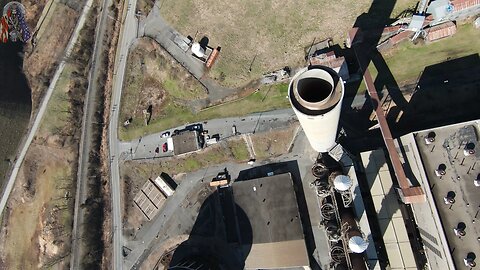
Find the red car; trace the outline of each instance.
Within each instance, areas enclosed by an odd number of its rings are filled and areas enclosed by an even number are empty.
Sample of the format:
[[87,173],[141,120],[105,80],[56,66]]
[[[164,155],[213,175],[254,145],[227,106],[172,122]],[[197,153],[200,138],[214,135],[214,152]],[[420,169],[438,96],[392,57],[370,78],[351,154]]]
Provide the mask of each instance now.
[[163,152],[167,152],[168,150],[168,144],[166,143],[165,142],[162,146],[162,148]]

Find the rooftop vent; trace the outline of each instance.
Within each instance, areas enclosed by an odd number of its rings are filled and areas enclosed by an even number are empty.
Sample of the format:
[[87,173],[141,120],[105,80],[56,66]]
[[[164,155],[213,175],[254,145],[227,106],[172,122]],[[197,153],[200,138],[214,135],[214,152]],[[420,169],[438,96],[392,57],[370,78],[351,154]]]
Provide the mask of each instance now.
[[435,171],[436,176],[440,177],[445,175],[446,173],[446,165],[442,163],[438,167]]
[[465,156],[469,156],[475,154],[475,144],[473,143],[467,143],[465,146],[464,150],[464,154]]
[[343,175],[339,175],[337,176],[336,176],[333,182],[334,186],[335,189],[341,192],[347,191],[348,190],[352,187],[353,183],[349,176]]
[[450,190],[444,198],[444,202],[446,205],[450,205],[455,203],[455,196],[456,196],[455,192],[451,191]]
[[453,229],[454,232],[456,236],[461,237],[465,236],[466,234],[465,230],[466,228],[466,224],[463,222],[459,222],[461,223],[458,223],[457,227]]
[[464,262],[465,266],[470,267],[475,267],[476,265],[475,261],[476,257],[475,253],[471,252],[470,251],[464,259]]
[[431,144],[435,141],[436,133],[434,132],[429,132],[425,138],[425,142],[427,145]]
[[354,253],[363,253],[368,247],[368,242],[361,237],[359,236],[354,236],[350,238],[348,242],[349,249]]

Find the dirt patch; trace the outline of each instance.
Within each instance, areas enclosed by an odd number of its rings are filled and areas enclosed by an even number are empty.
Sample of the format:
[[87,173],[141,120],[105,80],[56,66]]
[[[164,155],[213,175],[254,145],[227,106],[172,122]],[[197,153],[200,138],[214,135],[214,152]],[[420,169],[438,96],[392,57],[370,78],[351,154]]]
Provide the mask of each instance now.
[[70,253],[70,238],[71,220],[70,213],[73,208],[73,198],[67,190],[71,189],[71,172],[68,167],[73,158],[72,149],[68,148],[62,149],[39,145],[32,145],[26,157],[24,165],[21,169],[7,209],[8,214],[2,229],[2,259],[9,269],[29,269],[55,265],[61,268],[66,266],[66,262],[61,260]]
[[159,115],[166,100],[178,103],[185,104],[189,101],[206,97],[206,92],[202,85],[189,74],[169,55],[154,41],[148,39],[140,39],[132,49],[129,55],[125,85],[123,92],[121,115],[125,121],[128,117],[143,118],[143,111],[148,109],[150,105],[152,108],[152,115]]
[[[62,4],[57,4],[55,9],[50,11],[52,17],[47,24],[43,24],[42,27],[44,30],[41,38],[37,40],[37,44],[34,49],[29,42],[25,49],[24,72],[30,84],[32,92],[33,109],[37,108],[40,101],[49,84],[55,69],[63,56],[66,46],[76,24],[79,15],[78,12]],[[36,7],[26,7],[28,11],[27,16],[31,13],[31,22],[29,22],[30,27],[35,27],[39,17],[41,10]],[[41,1],[45,6],[45,1]],[[35,9],[36,13],[31,12]]]
[[119,133],[121,139],[125,139],[124,134],[132,129],[141,132],[146,123],[151,124],[156,122],[163,121],[164,115],[176,114],[181,115],[180,108],[186,108],[193,109],[199,100],[206,98],[207,94],[206,89],[153,40],[145,38],[137,41],[130,51],[127,62],[125,81],[122,94],[120,117],[121,124],[130,118],[131,124],[127,127],[120,126]]
[[279,156],[288,152],[291,143],[299,127],[299,122],[293,124],[287,128],[283,129],[274,130],[270,132],[262,133],[258,133],[251,136],[255,153],[258,159],[267,159]]
[[143,263],[141,264],[140,269],[143,270],[157,269],[156,267],[161,270],[162,269],[167,269],[168,263],[170,259],[171,261],[171,256],[176,248],[182,243],[188,239],[189,235],[178,235],[178,236],[170,238],[154,249],[153,251]]
[[[184,35],[196,36],[198,40],[204,36],[208,36],[210,47],[221,46],[221,53],[210,74],[223,84],[230,86],[239,86],[257,78],[264,73],[288,66],[304,65],[305,48],[309,47],[314,40],[319,41],[331,37],[335,43],[342,45],[348,31],[354,24],[358,17],[367,12],[372,4],[371,0],[350,1],[346,0],[326,1],[298,0],[278,1],[270,0],[262,1],[246,0],[228,1],[200,0],[187,0],[183,1],[161,1],[161,14],[173,27]],[[415,5],[417,1],[409,0],[397,0],[391,17],[399,15],[402,10]],[[384,8],[388,13],[388,3],[374,2],[376,10]]]
[[[124,184],[124,191],[122,200],[124,201],[124,213],[123,217],[124,221],[124,234],[132,240],[138,229],[140,229],[147,220],[145,216],[141,212],[134,202],[134,198],[138,193],[143,185],[143,183],[136,183],[131,185],[127,183],[132,183],[130,176],[126,175],[123,182],[128,184]],[[145,183],[149,179],[143,179]]]
[[211,47],[221,46],[221,53],[210,74],[224,84],[231,86],[239,86],[270,70],[275,70],[288,65],[297,65],[304,62],[304,47],[308,47],[314,39],[321,40],[333,36],[337,42],[341,43],[345,36],[346,31],[351,28],[357,16],[368,10],[371,1],[312,1],[308,0],[296,1],[225,1],[221,2],[210,0],[206,1],[194,0],[187,0],[180,3],[176,1],[165,1],[162,6],[161,11],[162,16],[178,30],[183,34],[193,36],[197,33],[198,40],[204,36],[208,36]]

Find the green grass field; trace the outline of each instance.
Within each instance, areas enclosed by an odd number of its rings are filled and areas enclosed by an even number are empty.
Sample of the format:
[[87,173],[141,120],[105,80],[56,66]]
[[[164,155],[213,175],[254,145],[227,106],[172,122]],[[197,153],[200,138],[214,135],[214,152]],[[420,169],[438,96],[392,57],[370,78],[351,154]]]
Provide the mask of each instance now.
[[[207,36],[211,47],[221,46],[222,50],[219,57],[210,74],[214,79],[226,78],[221,83],[227,86],[239,86],[259,77],[263,73],[281,68],[287,65],[293,66],[304,65],[305,48],[309,47],[314,39],[318,41],[332,37],[335,43],[342,44],[346,36],[347,31],[353,26],[358,16],[368,11],[372,4],[372,0],[360,0],[356,1],[344,0],[329,1],[301,0],[286,0],[282,1],[266,0],[261,1],[251,0],[235,0],[225,1],[203,0],[184,0],[180,1],[161,1],[161,14],[173,27],[184,35],[195,36],[198,30],[197,39]],[[390,17],[395,17],[407,8],[414,6],[417,1],[413,0],[397,0]],[[375,1],[375,9],[388,11],[388,1]]]
[[[403,42],[392,52],[384,57],[392,73],[399,84],[403,82],[413,80],[417,78],[419,73],[423,71],[425,67],[445,61],[448,59],[454,59],[472,54],[480,53],[480,31],[474,28],[472,23],[459,26],[456,34],[451,37],[428,44],[415,45],[411,42]],[[376,73],[372,70],[372,76]]]
[[172,128],[183,124],[218,118],[232,117],[245,115],[253,113],[285,108],[290,106],[288,99],[286,98],[288,85],[286,83],[263,87],[258,91],[244,98],[231,102],[207,108],[196,113],[185,106],[180,104],[169,98],[166,101],[160,112],[150,124],[146,127],[140,120],[135,121],[127,128],[121,127],[119,134],[121,140],[132,140],[138,137]]
[[236,160],[241,161],[245,161],[249,159],[250,158],[248,150],[245,141],[242,139],[239,139],[235,140],[229,140],[227,143],[228,147],[232,153],[233,156]]
[[[447,38],[431,43],[420,43],[416,45],[408,40],[404,41],[391,51],[389,51],[383,56],[398,85],[400,86],[411,83],[414,83],[422,71],[428,66],[437,64],[448,60],[451,60],[473,54],[480,54],[480,46],[478,42],[480,39],[480,31],[474,28],[472,24],[468,23],[469,24],[459,25],[457,29],[457,33],[451,37]],[[378,71],[372,62],[369,67],[372,78],[376,78]],[[366,86],[363,79],[356,94],[363,94],[366,90]]]

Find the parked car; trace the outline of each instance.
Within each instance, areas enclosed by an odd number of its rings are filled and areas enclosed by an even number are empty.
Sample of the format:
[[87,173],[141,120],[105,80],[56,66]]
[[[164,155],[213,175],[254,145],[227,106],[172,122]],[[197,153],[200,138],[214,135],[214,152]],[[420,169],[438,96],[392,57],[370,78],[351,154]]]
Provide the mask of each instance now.
[[171,133],[168,131],[166,132],[165,132],[161,134],[161,138],[163,138],[170,137]]
[[167,152],[168,150],[168,144],[165,142],[162,146],[162,148],[163,152]]
[[191,124],[193,125],[186,126],[185,129],[191,131],[196,131],[194,130],[201,131],[202,131],[203,127],[202,128],[202,124]]

